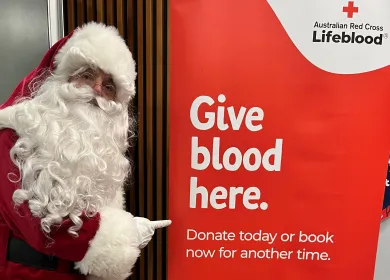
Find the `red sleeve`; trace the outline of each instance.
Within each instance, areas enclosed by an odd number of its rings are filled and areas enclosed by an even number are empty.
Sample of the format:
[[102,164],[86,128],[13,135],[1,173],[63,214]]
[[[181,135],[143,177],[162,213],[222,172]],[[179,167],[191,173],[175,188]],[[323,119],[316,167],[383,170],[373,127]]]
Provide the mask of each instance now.
[[17,168],[10,159],[10,150],[18,138],[12,130],[0,130],[0,178],[1,182],[0,193],[0,214],[10,229],[13,235],[24,240],[35,249],[43,253],[59,257],[59,258],[75,262],[83,259],[88,249],[90,241],[94,238],[99,226],[100,218],[99,214],[92,218],[80,217],[83,221],[83,227],[78,231],[79,235],[77,238],[70,235],[66,230],[74,224],[68,219],[63,221],[61,227],[54,227],[50,235],[50,239],[43,234],[40,225],[40,219],[32,216],[27,203],[16,207],[12,199],[13,193],[19,186],[8,179],[8,173],[20,174]]

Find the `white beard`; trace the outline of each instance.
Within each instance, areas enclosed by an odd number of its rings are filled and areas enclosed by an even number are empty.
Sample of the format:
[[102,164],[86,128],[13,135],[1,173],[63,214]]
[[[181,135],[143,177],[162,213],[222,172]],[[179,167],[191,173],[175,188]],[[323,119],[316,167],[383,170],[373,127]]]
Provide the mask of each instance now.
[[[11,157],[13,161],[19,168],[21,175],[21,188],[15,191],[13,198],[16,204],[21,204],[27,200],[31,211],[34,216],[41,218],[41,225],[44,232],[49,233],[52,225],[61,223],[64,217],[69,217],[75,225],[69,229],[69,233],[76,235],[82,224],[82,220],[78,217],[83,214],[93,216],[103,207],[118,199],[118,193],[122,194],[124,184],[130,169],[130,164],[125,155],[128,145],[129,119],[127,105],[110,102],[98,96],[96,100],[100,107],[90,104],[96,96],[89,87],[75,88],[72,84],[55,81],[49,78],[40,88],[35,97],[0,111],[0,126],[13,128],[19,137],[11,152]],[[7,115],[9,123],[3,124],[5,114]]]

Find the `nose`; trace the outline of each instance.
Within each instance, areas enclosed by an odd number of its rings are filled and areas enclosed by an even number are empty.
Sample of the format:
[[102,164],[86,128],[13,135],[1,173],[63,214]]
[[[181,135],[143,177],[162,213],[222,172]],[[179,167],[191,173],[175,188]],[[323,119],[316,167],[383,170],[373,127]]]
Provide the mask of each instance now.
[[97,94],[101,96],[102,96],[103,92],[102,93],[102,88],[101,84],[97,83],[91,88],[95,91],[96,95]]

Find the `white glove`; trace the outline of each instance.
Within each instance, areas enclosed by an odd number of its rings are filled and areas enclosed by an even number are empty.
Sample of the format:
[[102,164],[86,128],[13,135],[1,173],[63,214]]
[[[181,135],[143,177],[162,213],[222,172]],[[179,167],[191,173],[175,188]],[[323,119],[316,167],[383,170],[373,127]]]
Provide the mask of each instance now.
[[155,230],[161,228],[169,226],[172,223],[171,220],[166,220],[150,221],[149,219],[141,217],[134,217],[135,222],[138,230],[139,248],[141,249],[145,247],[151,240],[154,234]]

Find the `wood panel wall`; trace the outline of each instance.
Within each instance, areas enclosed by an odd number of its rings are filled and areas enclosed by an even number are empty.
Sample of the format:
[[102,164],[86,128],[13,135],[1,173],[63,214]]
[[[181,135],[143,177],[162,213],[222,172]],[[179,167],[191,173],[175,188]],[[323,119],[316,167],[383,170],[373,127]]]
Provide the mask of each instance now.
[[[133,173],[128,185],[128,208],[133,214],[153,219],[167,219],[168,180],[167,176],[168,156],[167,150],[168,130],[167,110],[168,106],[167,83],[167,0],[64,0],[64,17],[65,35],[84,23],[90,21],[102,22],[116,26],[126,41],[135,58],[137,65],[137,93],[133,106],[134,112],[138,119],[138,137],[133,150],[129,152],[134,160],[135,165]],[[166,261],[167,257],[166,234],[166,229],[157,231],[152,241],[144,250],[130,279],[135,280],[161,280],[166,279]]]

